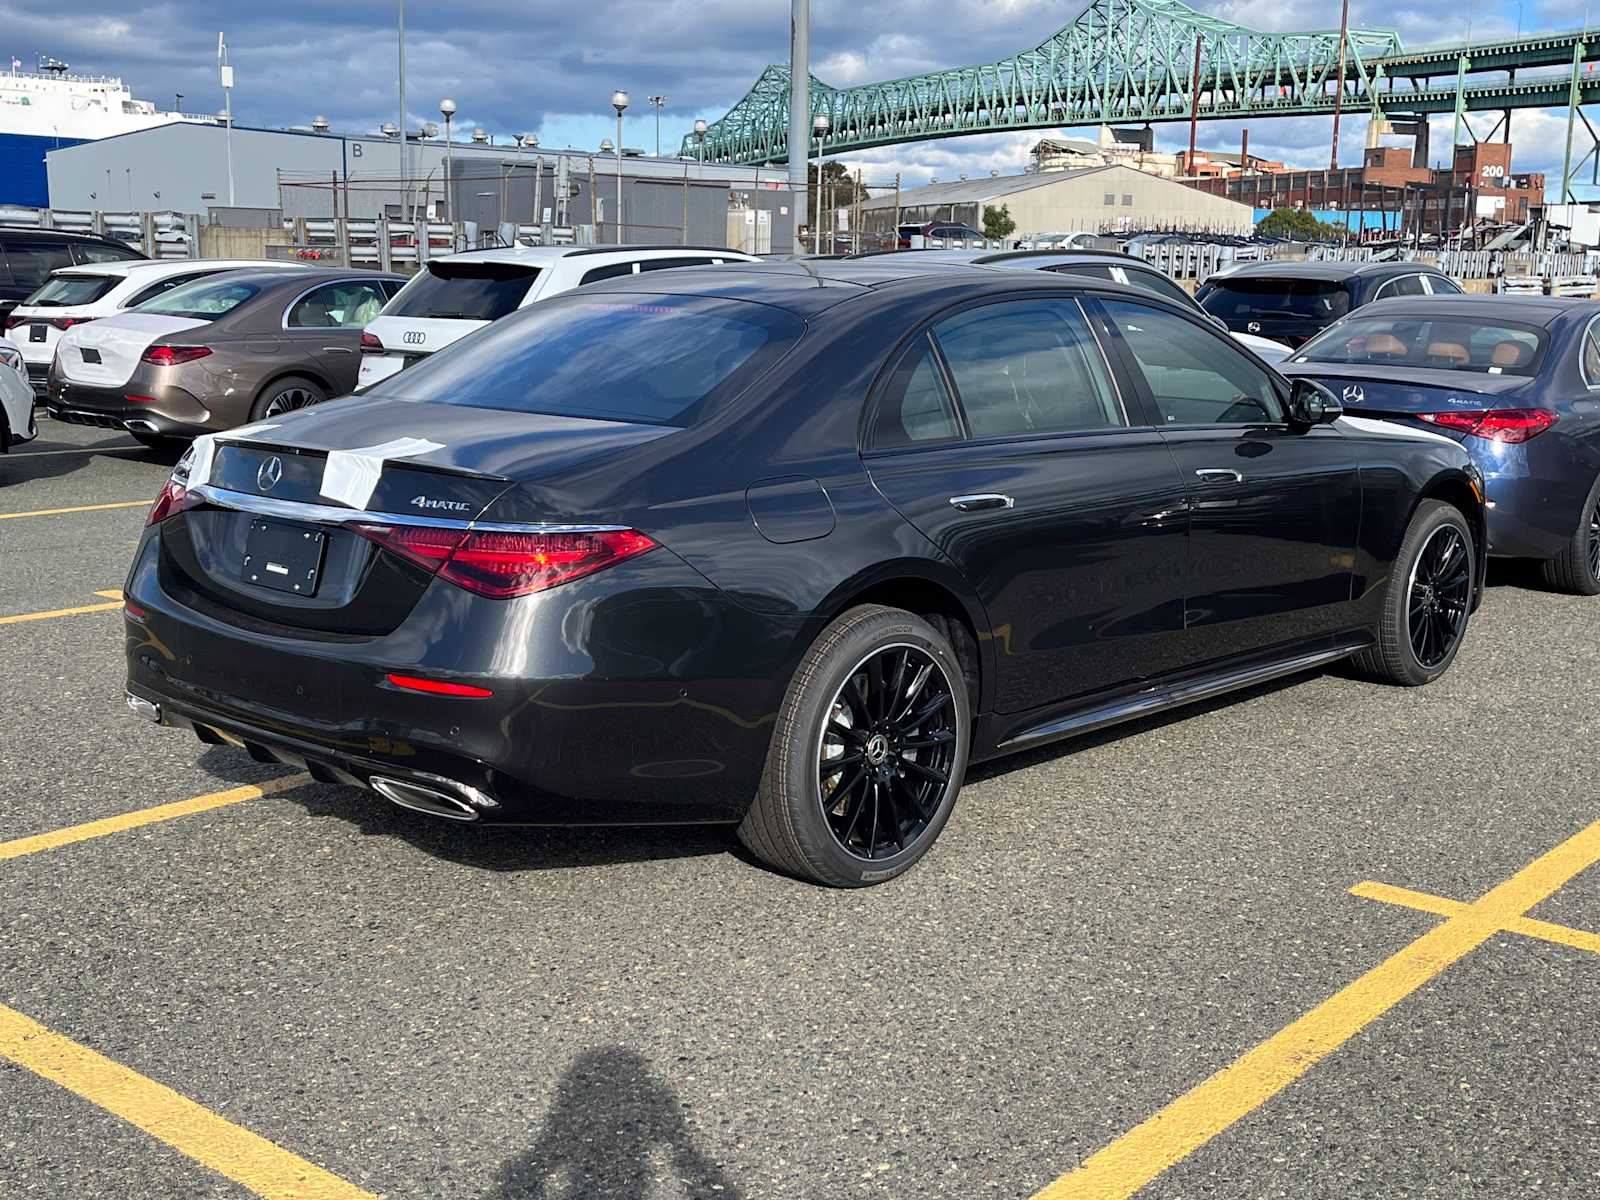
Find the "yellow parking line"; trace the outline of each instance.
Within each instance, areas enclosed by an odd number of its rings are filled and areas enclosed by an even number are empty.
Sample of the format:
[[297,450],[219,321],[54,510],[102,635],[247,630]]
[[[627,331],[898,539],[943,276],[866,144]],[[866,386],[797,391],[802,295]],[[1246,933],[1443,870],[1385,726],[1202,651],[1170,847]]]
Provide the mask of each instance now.
[[50,516],[86,512],[145,507],[149,508],[153,500],[139,500],[133,501],[108,503],[19,512],[0,513],[0,520]]
[[1352,1037],[1600,859],[1600,822],[1596,822],[1545,854],[1346,987],[1101,1150],[1036,1194],[1033,1200],[1124,1200],[1289,1086]]
[[[1367,881],[1350,888],[1351,894],[1376,901],[1452,917],[1466,907],[1463,902],[1371,881]],[[1600,954],[1600,934],[1525,917],[1507,922],[1505,929],[1510,932]]]
[[302,772],[254,785],[246,785],[185,800],[151,807],[89,822],[48,833],[0,842],[0,861],[11,859],[84,841],[143,826],[227,806],[298,787],[310,781],[310,777]]
[[210,1169],[270,1200],[376,1200],[371,1193],[352,1185],[266,1139],[228,1121],[169,1088],[56,1033],[12,1009],[0,1005],[0,1056],[58,1085],[130,1123]]
[[[15,615],[0,616],[0,626],[38,621],[76,615],[117,610],[123,607],[120,591],[116,600],[111,602]],[[96,595],[112,595],[107,592],[97,592]]]

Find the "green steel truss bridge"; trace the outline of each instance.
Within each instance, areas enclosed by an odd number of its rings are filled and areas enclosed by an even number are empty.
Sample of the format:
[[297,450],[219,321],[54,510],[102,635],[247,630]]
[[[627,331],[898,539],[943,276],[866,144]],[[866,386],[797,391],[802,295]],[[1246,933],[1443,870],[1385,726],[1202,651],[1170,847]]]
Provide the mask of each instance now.
[[[913,141],[1022,129],[1334,114],[1339,75],[1339,32],[1264,33],[1198,12],[1175,0],[1093,0],[1072,22],[1033,48],[999,61],[848,88],[835,88],[811,78],[812,115],[826,113],[830,121],[825,147],[830,155]],[[1349,29],[1345,41],[1342,111],[1382,116],[1565,107],[1571,112],[1600,99],[1600,30],[1405,50],[1393,30]],[[760,164],[786,162],[789,70],[775,63],[728,113],[709,126],[702,146],[692,135],[684,138],[681,154],[722,163]]]

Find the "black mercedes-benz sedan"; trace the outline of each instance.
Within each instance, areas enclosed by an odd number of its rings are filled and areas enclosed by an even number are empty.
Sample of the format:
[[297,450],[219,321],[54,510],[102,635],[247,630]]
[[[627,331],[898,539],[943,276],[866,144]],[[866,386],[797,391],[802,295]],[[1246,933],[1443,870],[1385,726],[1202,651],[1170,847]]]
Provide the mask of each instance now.
[[1430,432],[1342,419],[1333,396],[1311,380],[1292,386],[1191,309],[1105,280],[955,267],[943,274],[878,261],[685,270],[619,280],[530,307],[361,395],[197,442],[157,498],[126,584],[128,703],[139,714],[452,820],[505,824],[727,822],[771,865],[841,887],[879,883],[916,863],[944,827],[969,764],[1352,656],[1370,675],[1423,685],[1450,667],[1480,593],[1484,519],[1481,476],[1463,448]]

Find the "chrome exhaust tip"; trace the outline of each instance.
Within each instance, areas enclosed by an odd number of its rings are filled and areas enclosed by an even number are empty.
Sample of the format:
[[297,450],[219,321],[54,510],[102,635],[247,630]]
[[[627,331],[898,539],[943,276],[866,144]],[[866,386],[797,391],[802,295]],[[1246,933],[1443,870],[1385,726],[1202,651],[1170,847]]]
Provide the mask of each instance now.
[[412,781],[374,776],[367,780],[371,788],[396,805],[406,809],[450,820],[465,822],[477,821],[479,812],[464,800],[447,792]]
[[129,431],[154,435],[160,432],[152,421],[141,419],[132,419],[124,422],[124,428]]
[[159,705],[131,693],[125,693],[125,702],[127,707],[134,715],[151,722],[160,724],[161,719],[161,709]]

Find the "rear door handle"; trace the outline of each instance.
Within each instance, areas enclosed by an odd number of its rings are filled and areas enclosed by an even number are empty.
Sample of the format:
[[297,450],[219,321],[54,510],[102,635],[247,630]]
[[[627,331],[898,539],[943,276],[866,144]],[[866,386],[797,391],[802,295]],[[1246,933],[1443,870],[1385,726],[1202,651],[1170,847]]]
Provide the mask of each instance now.
[[961,511],[970,512],[1009,509],[1014,508],[1014,501],[1012,497],[1002,494],[972,494],[950,497],[948,503]]
[[353,352],[349,347],[339,346],[324,346],[322,349],[327,352],[333,352],[349,354]]
[[1202,468],[1195,471],[1196,476],[1203,482],[1212,483],[1244,483],[1244,475],[1240,471],[1229,468]]

